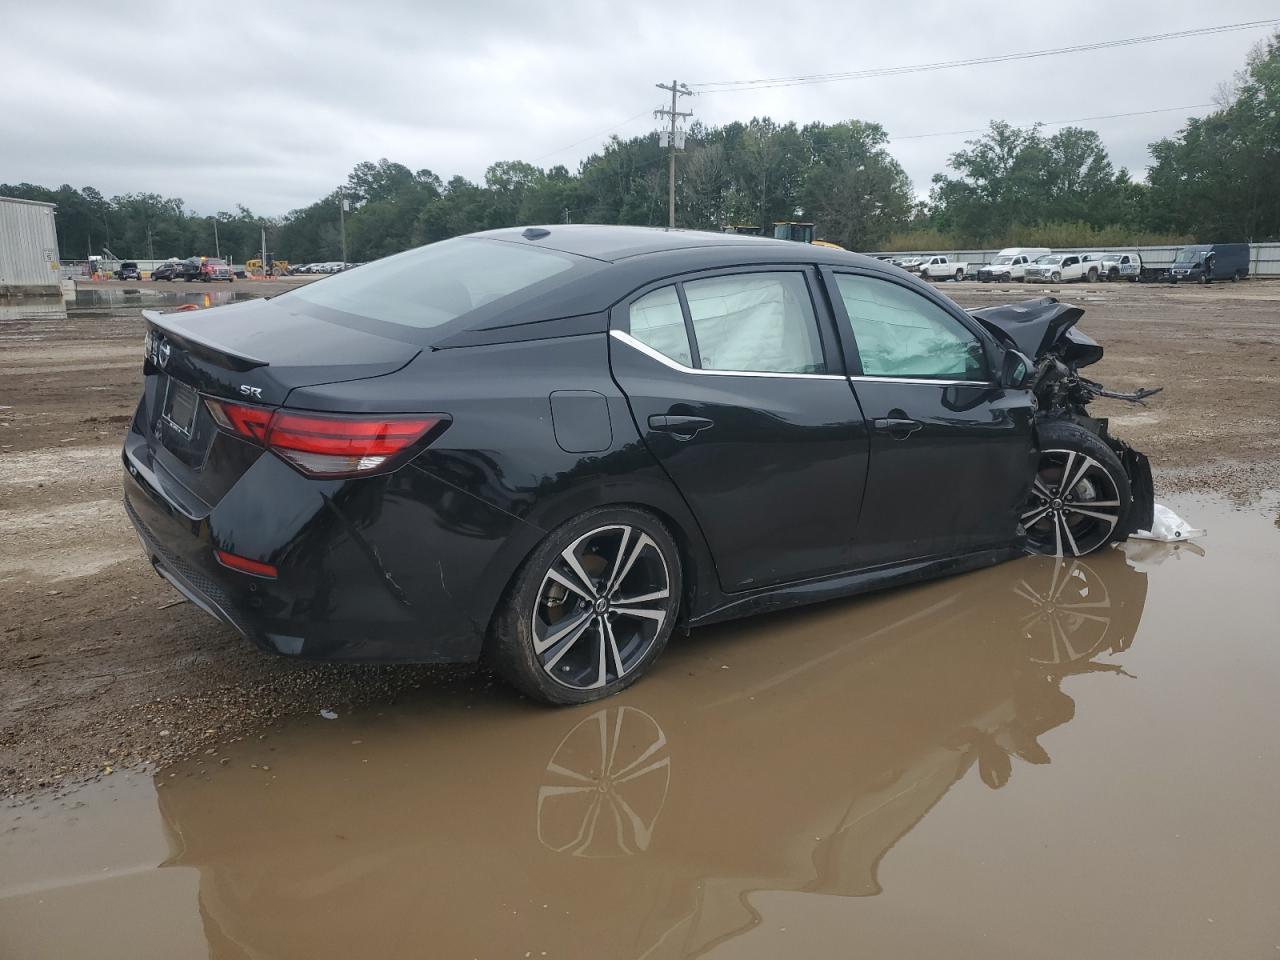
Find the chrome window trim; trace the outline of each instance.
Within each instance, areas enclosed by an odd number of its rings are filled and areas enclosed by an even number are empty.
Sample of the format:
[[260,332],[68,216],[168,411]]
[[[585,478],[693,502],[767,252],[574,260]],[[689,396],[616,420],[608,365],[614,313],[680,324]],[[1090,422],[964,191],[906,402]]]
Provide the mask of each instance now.
[[895,383],[946,386],[974,386],[992,388],[997,386],[990,382],[965,380],[918,378],[865,375],[853,375],[846,378],[853,382],[891,382]]
[[616,329],[609,332],[612,337],[670,368],[683,373],[697,375],[728,376],[817,380],[846,380],[844,375],[753,371],[714,370],[688,367],[673,360],[627,333]]
[[625,332],[616,329],[610,331],[610,336],[669,368],[685,374],[720,376],[737,376],[815,380],[845,380],[853,382],[885,382],[939,386],[975,386],[991,388],[995,384],[985,381],[896,377],[884,376],[792,373],[757,371],[732,371],[712,370],[688,367],[675,361]]

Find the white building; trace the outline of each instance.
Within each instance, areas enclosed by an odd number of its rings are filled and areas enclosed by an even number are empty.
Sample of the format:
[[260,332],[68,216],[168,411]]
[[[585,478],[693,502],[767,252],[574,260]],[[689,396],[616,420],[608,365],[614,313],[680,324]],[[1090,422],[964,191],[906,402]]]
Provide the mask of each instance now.
[[4,197],[0,197],[0,297],[21,296],[60,296],[59,255],[54,220],[54,204]]

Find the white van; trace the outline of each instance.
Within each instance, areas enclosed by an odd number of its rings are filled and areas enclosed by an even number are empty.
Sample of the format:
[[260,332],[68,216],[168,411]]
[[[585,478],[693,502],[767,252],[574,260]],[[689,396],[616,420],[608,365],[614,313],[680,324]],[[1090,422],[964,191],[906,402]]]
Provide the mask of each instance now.
[[982,282],[1020,280],[1025,279],[1026,265],[1039,257],[1050,253],[1050,248],[1025,248],[1015,247],[1001,250],[991,262],[981,267],[978,272],[978,279]]

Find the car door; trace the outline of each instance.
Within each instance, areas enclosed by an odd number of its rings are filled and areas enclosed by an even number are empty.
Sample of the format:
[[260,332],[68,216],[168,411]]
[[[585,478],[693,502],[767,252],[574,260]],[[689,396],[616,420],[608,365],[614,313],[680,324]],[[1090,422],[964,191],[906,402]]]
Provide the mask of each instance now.
[[730,592],[824,575],[847,569],[866,477],[869,439],[865,423],[844,375],[841,355],[825,304],[811,296],[816,274],[811,267],[780,266],[701,273],[643,288],[611,313],[610,363],[616,380],[626,395],[639,433],[690,506],[711,548],[722,588]]
[[853,561],[860,566],[952,555],[1012,541],[1034,472],[1032,445],[1033,401],[1029,391],[1001,389],[994,375],[1001,350],[974,320],[945,298],[884,274],[839,268],[823,268],[853,389],[871,431],[870,465],[864,502],[852,550]]
[[1083,278],[1083,268],[1080,256],[1066,256],[1062,262],[1061,271],[1061,276],[1063,281],[1077,280]]

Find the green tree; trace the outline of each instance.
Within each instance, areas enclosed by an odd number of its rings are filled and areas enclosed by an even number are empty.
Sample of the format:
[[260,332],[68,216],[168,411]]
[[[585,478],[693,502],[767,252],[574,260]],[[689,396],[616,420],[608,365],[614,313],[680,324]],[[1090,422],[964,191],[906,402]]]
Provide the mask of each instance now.
[[813,220],[819,237],[852,249],[874,249],[907,221],[913,203],[910,182],[902,167],[887,152],[888,135],[880,125],[853,120],[832,125],[812,124],[804,128],[802,135],[809,144],[813,161],[805,177],[801,196],[804,216]]
[[1154,163],[1149,172],[1149,220],[1158,228],[1189,231],[1204,240],[1265,240],[1280,237],[1280,34],[1254,49],[1229,91],[1221,108],[1203,118],[1190,118],[1179,135],[1157,141],[1149,146]]

